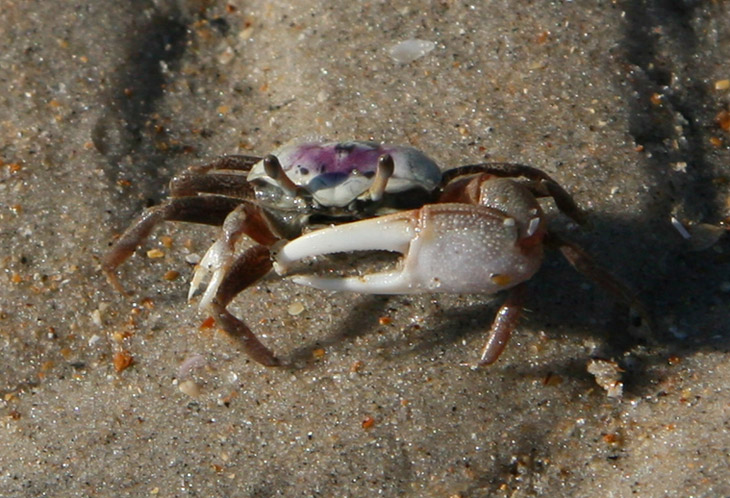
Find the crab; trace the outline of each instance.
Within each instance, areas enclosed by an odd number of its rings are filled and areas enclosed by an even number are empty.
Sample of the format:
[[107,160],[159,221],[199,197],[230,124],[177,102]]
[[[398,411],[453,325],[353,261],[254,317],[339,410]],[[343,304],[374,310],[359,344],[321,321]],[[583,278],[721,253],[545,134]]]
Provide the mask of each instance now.
[[[240,341],[243,350],[255,361],[266,366],[280,366],[281,362],[256,336],[244,321],[227,310],[233,298],[271,272],[316,289],[377,294],[456,293],[508,294],[498,311],[476,365],[490,365],[499,358],[522,313],[527,282],[541,267],[544,246],[555,247],[580,272],[607,289],[618,300],[633,306],[637,302],[629,288],[598,266],[579,246],[550,231],[538,198],[551,198],[559,210],[580,225],[586,220],[568,192],[542,170],[516,163],[481,163],[443,170],[431,159],[416,148],[361,141],[339,142],[293,142],[262,158],[242,155],[223,156],[204,166],[193,166],[171,180],[169,200],[145,210],[111,247],[102,260],[102,268],[116,289],[125,292],[116,274],[117,268],[134,253],[161,221],[182,221],[221,226],[220,233],[194,270],[188,300],[207,282],[199,307],[213,317],[221,329]],[[396,269],[355,276],[334,277],[291,270],[303,259],[334,253],[383,250],[402,254]]]

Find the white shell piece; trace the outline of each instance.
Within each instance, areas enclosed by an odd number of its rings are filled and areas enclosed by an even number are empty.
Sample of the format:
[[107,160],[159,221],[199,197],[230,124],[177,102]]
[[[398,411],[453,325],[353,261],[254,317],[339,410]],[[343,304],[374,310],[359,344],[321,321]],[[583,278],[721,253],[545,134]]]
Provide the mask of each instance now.
[[414,61],[424,56],[436,48],[436,42],[418,39],[410,39],[401,42],[391,47],[388,52],[393,59],[402,64],[406,64]]

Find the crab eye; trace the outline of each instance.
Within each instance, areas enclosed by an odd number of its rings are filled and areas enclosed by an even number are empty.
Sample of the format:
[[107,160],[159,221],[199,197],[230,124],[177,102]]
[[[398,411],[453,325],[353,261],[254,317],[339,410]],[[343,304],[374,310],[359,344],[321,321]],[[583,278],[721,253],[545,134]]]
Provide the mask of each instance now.
[[276,156],[272,155],[267,155],[263,160],[263,164],[266,174],[274,180],[285,192],[291,196],[295,196],[298,189],[297,185],[286,175],[281,164]]

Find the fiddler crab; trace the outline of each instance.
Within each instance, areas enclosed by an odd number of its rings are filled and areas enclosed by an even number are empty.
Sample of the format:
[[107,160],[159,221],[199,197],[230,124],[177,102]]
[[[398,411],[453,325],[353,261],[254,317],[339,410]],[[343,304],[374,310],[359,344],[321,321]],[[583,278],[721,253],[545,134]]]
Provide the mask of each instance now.
[[[262,365],[275,366],[281,363],[244,322],[226,309],[232,300],[239,293],[273,271],[297,283],[319,289],[374,294],[471,293],[493,294],[507,289],[507,296],[497,313],[477,365],[488,365],[498,360],[522,314],[526,283],[541,267],[544,246],[556,247],[577,270],[606,288],[617,299],[632,306],[636,302],[628,288],[594,263],[580,247],[548,231],[546,217],[537,199],[550,196],[559,210],[581,225],[585,218],[570,196],[556,181],[539,169],[515,163],[480,163],[442,171],[434,161],[415,148],[360,141],[342,142],[313,142],[289,144],[264,158],[240,155],[224,156],[204,166],[193,166],[171,180],[169,200],[145,210],[111,247],[101,264],[112,285],[124,293],[115,271],[141,245],[160,221],[182,221],[221,226],[220,234],[195,269],[189,293],[190,300],[203,283],[208,283],[199,305],[229,334],[240,341],[247,355]],[[328,277],[305,271],[290,275],[293,264],[307,258],[334,253],[383,250],[403,254],[396,269],[355,276]],[[237,251],[239,240],[249,238],[246,249]]]

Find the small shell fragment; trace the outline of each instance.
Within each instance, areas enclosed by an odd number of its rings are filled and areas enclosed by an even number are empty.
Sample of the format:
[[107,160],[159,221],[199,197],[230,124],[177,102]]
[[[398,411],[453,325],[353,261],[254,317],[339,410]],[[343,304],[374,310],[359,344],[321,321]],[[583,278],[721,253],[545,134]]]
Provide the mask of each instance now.
[[690,234],[682,223],[675,217],[671,217],[671,223],[672,225],[677,231],[685,240],[690,238],[691,236]]
[[375,424],[376,420],[372,417],[371,416],[367,416],[362,422],[361,424],[363,429],[368,429],[372,428]]
[[162,250],[155,248],[147,251],[147,257],[151,259],[155,259],[164,257],[165,253]]
[[113,361],[114,367],[116,372],[119,373],[127,369],[133,362],[133,358],[131,354],[127,351],[120,351],[115,353],[113,357]]
[[300,314],[304,311],[305,307],[302,303],[297,301],[289,305],[288,310],[287,310],[290,315],[295,316],[299,315]]
[[190,397],[195,398],[199,397],[201,393],[200,388],[197,383],[191,380],[186,380],[181,382],[178,387],[180,391]]
[[164,279],[168,281],[172,281],[178,278],[180,274],[179,273],[178,271],[172,270],[168,270],[163,276]]
[[417,39],[410,39],[401,42],[391,47],[388,52],[393,59],[399,63],[406,64],[414,61],[422,57],[436,48],[436,42]]
[[174,241],[172,237],[168,236],[161,236],[160,239],[161,242],[164,247],[168,248],[168,249],[172,247]]
[[595,377],[596,383],[606,391],[608,397],[613,398],[621,398],[623,394],[623,384],[621,381],[621,374],[623,371],[616,362],[600,359],[593,359],[588,362],[587,371]]
[[102,325],[101,311],[99,309],[95,309],[97,310],[92,311],[91,316],[92,321],[96,326],[101,327]]
[[701,251],[709,248],[713,246],[727,230],[725,227],[704,223],[693,224],[686,226],[675,217],[671,217],[671,224],[683,238],[689,242],[689,249],[692,251]]
[[718,91],[726,90],[730,89],[730,79],[721,79],[723,80],[719,80],[715,81],[715,90],[720,90]]
[[178,368],[177,374],[179,379],[184,379],[190,375],[192,371],[199,368],[204,367],[207,363],[206,359],[200,354],[194,354],[189,356],[182,362]]
[[186,263],[194,265],[199,263],[201,259],[200,255],[196,253],[190,253],[185,256],[184,259]]
[[699,223],[689,227],[688,230],[691,235],[690,244],[690,250],[695,251],[701,251],[709,248],[716,244],[720,237],[727,233],[727,229],[723,226],[719,226],[706,223]]
[[726,110],[722,110],[716,115],[715,120],[716,124],[724,131],[730,131],[730,111]]

